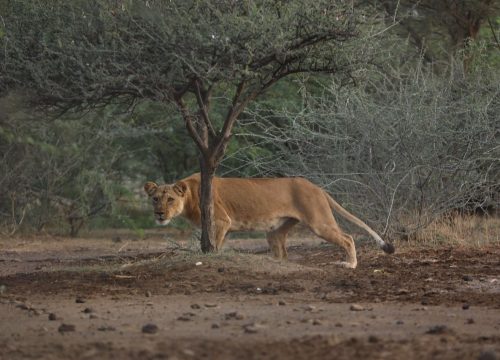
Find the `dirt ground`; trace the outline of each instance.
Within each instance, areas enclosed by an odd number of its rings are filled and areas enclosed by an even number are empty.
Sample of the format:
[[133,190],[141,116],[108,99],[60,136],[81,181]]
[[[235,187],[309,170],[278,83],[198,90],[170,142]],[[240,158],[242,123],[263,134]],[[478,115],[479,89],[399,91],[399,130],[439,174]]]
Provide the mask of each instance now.
[[291,239],[288,262],[270,258],[264,239],[240,239],[228,241],[228,249],[220,254],[205,256],[191,250],[188,243],[181,241],[178,246],[158,234],[139,241],[128,235],[107,234],[101,237],[76,239],[37,237],[0,240],[0,359],[338,359],[472,359],[491,360],[500,358],[500,246],[424,248],[399,244],[396,254],[388,256],[370,244],[358,244],[358,268],[354,270],[340,268],[333,263],[344,256],[339,248],[306,238]]

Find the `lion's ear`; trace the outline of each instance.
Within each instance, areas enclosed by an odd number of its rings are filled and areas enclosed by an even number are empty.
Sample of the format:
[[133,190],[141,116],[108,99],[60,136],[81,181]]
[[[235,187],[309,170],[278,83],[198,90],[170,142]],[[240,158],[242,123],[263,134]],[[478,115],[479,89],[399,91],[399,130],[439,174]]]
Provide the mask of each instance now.
[[148,196],[152,196],[158,187],[158,186],[156,183],[152,182],[148,182],[144,185],[144,189],[146,193]]
[[179,195],[183,197],[187,189],[187,184],[181,181],[179,181],[174,185],[173,190]]

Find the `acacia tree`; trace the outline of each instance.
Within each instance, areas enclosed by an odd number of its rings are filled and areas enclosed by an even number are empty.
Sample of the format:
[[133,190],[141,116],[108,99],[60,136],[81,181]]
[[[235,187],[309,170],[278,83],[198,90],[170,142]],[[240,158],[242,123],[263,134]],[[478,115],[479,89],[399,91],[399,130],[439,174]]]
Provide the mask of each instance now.
[[0,2],[0,93],[13,89],[27,92],[36,104],[50,109],[81,110],[118,102],[132,106],[142,100],[175,103],[190,135],[198,147],[201,173],[201,201],[200,206],[202,225],[201,247],[204,252],[210,251],[214,232],[213,217],[212,179],[226,149],[238,117],[253,100],[281,79],[292,74],[317,72],[334,73],[348,71],[352,65],[352,39],[356,38],[356,17],[350,2],[323,0],[305,1],[227,0],[137,0],[59,1],[7,0]]

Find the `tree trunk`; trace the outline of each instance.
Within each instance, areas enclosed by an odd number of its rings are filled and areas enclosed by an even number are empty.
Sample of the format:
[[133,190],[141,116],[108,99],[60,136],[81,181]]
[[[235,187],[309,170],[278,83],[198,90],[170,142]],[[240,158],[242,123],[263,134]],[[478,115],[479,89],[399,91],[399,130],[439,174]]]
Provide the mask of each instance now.
[[214,250],[213,243],[215,239],[214,209],[212,186],[212,182],[215,172],[215,162],[208,160],[202,155],[200,155],[201,184],[200,191],[200,200],[201,226],[202,232],[200,241],[202,253],[207,253]]

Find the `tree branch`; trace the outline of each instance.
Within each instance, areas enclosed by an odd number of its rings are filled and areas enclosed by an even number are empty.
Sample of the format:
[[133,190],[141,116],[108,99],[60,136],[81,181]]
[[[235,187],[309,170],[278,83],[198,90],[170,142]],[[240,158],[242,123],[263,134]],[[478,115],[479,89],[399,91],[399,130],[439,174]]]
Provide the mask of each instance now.
[[211,137],[214,138],[216,137],[216,133],[207,111],[207,107],[206,103],[208,99],[210,90],[204,92],[202,97],[200,86],[200,81],[201,80],[197,79],[194,81],[195,85],[195,93],[198,104],[200,111],[201,116],[208,130]]
[[201,152],[206,158],[209,154],[208,149],[208,144],[206,144],[197,132],[193,125],[192,117],[189,113],[187,106],[181,97],[176,96],[175,101],[182,115],[185,122],[186,127],[190,135],[193,139]]

